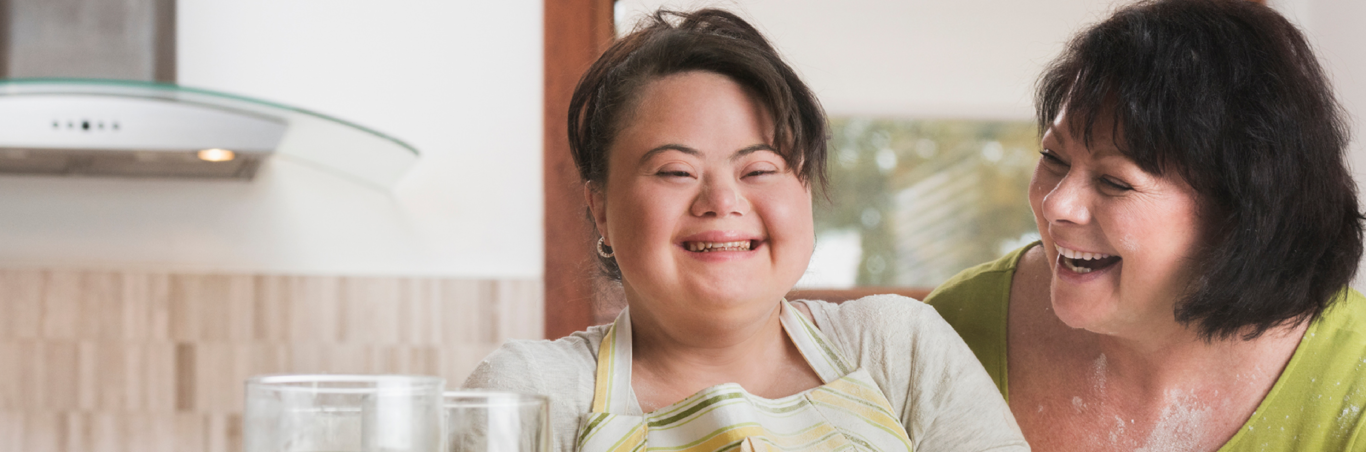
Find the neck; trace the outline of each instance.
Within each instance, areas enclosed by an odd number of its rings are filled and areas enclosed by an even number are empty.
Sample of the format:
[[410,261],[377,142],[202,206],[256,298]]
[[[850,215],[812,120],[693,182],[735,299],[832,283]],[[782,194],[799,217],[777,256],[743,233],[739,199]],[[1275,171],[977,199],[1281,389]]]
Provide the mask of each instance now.
[[[1288,364],[1308,328],[1308,323],[1273,329],[1250,342],[1237,338],[1206,341],[1194,330],[1171,319],[1147,319],[1146,328],[1123,328],[1099,332],[1071,328],[1052,312],[1049,294],[1050,270],[1037,247],[1023,258],[1012,286],[1010,310],[1010,405],[1028,439],[1039,450],[1131,450],[1164,444],[1177,450],[1215,450],[1232,437],[1260,405]],[[1110,432],[1108,438],[1089,434],[1096,431]]]
[[647,310],[631,310],[633,359],[635,363],[673,374],[743,367],[743,363],[754,362],[754,357],[782,349],[787,340],[782,330],[779,304],[775,302],[771,308],[746,321],[704,325],[687,325],[658,318]]
[[1147,400],[1162,400],[1174,392],[1229,389],[1250,390],[1258,393],[1258,401],[1275,381],[1293,354],[1309,323],[1270,330],[1254,340],[1244,340],[1238,337],[1205,341],[1190,327],[1173,323],[1164,333],[1130,337],[1099,334],[1078,330],[1078,334],[1092,335],[1099,374],[1110,381],[1137,391],[1136,395]]
[[655,316],[648,310],[631,310],[632,332],[632,366],[631,383],[642,411],[651,412],[679,401],[704,389],[726,383],[736,383],[751,394],[767,398],[776,398],[791,395],[820,385],[821,381],[783,331],[780,314],[782,304],[774,302],[757,313],[718,325],[688,325],[672,317]]

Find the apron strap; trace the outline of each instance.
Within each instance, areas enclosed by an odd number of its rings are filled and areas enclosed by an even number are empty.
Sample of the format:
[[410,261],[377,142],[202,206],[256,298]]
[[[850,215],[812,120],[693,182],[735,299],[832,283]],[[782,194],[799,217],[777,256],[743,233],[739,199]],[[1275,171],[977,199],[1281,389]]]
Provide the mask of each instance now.
[[[628,308],[622,311],[603,338],[599,347],[592,412],[622,414],[630,412],[632,349],[631,323]],[[816,326],[795,310],[785,298],[780,305],[780,319],[784,330],[808,364],[826,384],[837,380],[854,371],[853,367],[819,330]]]
[[631,388],[632,340],[629,308],[624,308],[601,341],[597,358],[597,368],[594,394],[591,413],[612,413],[621,414],[629,412]]
[[785,331],[807,362],[825,384],[837,380],[854,371],[854,368],[824,335],[820,332],[818,328],[797,311],[787,300],[783,298],[780,317]]

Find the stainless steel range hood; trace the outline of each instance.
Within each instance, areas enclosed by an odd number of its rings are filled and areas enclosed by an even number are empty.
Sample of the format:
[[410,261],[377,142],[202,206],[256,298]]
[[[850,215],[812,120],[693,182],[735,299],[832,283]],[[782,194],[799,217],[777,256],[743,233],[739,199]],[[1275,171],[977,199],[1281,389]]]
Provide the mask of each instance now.
[[288,159],[375,186],[388,187],[417,159],[417,150],[402,141],[355,124],[310,111],[246,97],[175,85],[174,0],[0,0],[0,113],[0,174],[251,179],[265,158]]

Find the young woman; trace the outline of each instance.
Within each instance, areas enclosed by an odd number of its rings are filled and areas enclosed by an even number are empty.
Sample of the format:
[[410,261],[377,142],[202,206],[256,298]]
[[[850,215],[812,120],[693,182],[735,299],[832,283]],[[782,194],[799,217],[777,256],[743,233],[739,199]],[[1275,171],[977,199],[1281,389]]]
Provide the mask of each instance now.
[[471,376],[465,385],[550,395],[557,448],[561,450],[913,450],[936,451],[1028,450],[1002,400],[967,347],[929,306],[897,296],[871,297],[839,305],[816,301],[786,302],[783,297],[803,274],[813,250],[812,186],[824,179],[826,119],[813,95],[754,28],[730,13],[704,9],[690,14],[658,13],[650,22],[612,45],[584,76],[573,95],[569,120],[570,140],[599,239],[598,249],[605,272],[620,280],[629,306],[615,322],[554,341],[513,341],[494,353]]

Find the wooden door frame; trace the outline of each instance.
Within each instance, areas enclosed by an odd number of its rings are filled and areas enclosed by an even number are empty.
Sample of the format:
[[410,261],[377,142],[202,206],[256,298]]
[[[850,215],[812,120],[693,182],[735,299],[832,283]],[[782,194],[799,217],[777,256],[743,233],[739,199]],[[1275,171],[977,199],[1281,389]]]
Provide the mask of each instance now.
[[544,0],[544,109],[543,113],[544,233],[545,242],[544,293],[545,338],[554,339],[585,329],[594,322],[594,282],[596,269],[580,179],[573,163],[567,139],[567,110],[572,92],[582,74],[601,53],[614,35],[613,9],[614,0]]

